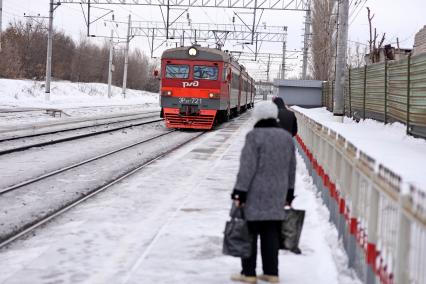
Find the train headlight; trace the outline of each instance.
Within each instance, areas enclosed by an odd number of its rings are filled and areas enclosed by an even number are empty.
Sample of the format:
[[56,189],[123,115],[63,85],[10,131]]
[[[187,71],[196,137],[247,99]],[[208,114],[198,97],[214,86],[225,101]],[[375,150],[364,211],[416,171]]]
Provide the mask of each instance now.
[[161,95],[162,93],[162,96],[171,96],[172,95],[172,91],[168,90],[169,91],[162,91]]
[[188,53],[188,55],[192,56],[196,56],[198,54],[198,50],[194,47],[190,47],[192,48],[189,48]]
[[220,94],[218,93],[209,93],[209,98],[213,99],[217,99],[220,98]]

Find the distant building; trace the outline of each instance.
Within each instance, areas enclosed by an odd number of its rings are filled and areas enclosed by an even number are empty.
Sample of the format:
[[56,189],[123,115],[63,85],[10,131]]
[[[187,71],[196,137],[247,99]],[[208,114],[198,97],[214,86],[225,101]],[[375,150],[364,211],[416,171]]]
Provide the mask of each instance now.
[[416,34],[415,38],[414,49],[414,55],[417,55],[421,53],[426,53],[426,26],[425,26]]
[[[400,60],[408,57],[408,56],[412,51],[412,49],[404,48],[396,48],[390,45],[385,45],[384,47],[379,49],[378,53],[376,55],[375,61],[374,63],[384,62],[386,60]],[[373,64],[370,54],[366,54],[365,57],[365,61],[366,65],[370,65]]]
[[322,95],[322,81],[312,80],[291,80],[275,79],[273,84],[274,86],[274,95],[281,97],[285,102],[289,106],[295,105],[308,108],[317,107],[322,107],[322,100],[321,102]]

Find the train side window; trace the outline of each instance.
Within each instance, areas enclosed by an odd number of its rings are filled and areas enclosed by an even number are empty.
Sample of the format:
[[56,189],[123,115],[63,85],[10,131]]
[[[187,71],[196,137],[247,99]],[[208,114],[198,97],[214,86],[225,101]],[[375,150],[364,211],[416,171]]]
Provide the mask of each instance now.
[[167,64],[166,67],[166,72],[165,77],[168,78],[172,78],[187,79],[189,76],[189,66],[187,65]]
[[235,89],[239,89],[239,78],[237,74],[236,73],[232,73],[232,88]]
[[216,66],[203,66],[195,65],[194,68],[194,79],[214,80],[217,80],[218,78],[218,67]]

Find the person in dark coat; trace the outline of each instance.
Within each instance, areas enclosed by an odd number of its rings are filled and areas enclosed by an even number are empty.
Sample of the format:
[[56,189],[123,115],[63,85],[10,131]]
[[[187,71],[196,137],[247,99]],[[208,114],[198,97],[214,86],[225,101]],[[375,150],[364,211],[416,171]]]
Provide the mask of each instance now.
[[[242,260],[242,273],[231,276],[232,280],[255,284],[258,278],[271,283],[278,283],[278,256],[281,224],[285,217],[284,206],[292,200],[294,192],[296,164],[294,140],[289,133],[281,128],[277,122],[278,112],[277,106],[271,102],[266,101],[257,104],[253,112],[255,123],[254,128],[247,134],[245,144],[241,153],[239,170],[236,183],[231,196],[236,207],[243,207],[250,232],[253,234],[252,253],[250,257]],[[263,270],[263,275],[256,277],[256,267],[257,239],[260,235]]]
[[277,106],[279,110],[278,119],[279,119],[279,123],[281,127],[289,132],[290,132],[293,137],[296,136],[298,130],[297,121],[295,114],[291,111],[286,108],[284,101],[281,97],[276,97],[272,100]]

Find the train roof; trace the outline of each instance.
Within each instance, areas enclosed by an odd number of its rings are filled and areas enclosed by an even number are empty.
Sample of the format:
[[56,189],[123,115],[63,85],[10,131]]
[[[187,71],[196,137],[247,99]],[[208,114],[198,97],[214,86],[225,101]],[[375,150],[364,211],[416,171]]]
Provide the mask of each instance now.
[[[162,59],[194,59],[201,60],[218,61],[231,62],[231,55],[223,51],[216,49],[209,48],[198,46],[190,46],[188,47],[181,47],[169,49],[164,51],[162,55]],[[194,48],[198,51],[195,56],[191,56],[188,52],[190,48]]]

